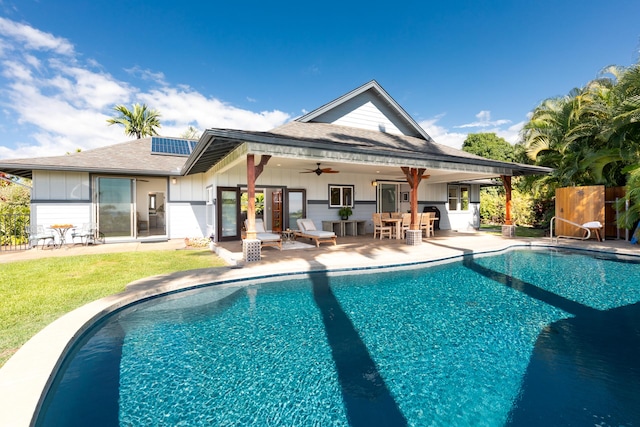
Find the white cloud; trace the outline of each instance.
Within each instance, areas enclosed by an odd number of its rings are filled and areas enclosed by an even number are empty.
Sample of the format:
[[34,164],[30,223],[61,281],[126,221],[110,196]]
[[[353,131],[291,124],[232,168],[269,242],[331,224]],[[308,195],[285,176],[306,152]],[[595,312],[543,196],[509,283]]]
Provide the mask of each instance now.
[[518,142],[520,137],[520,132],[526,123],[525,121],[521,121],[511,126],[506,129],[497,129],[495,132],[498,136],[503,138],[510,143],[514,144]]
[[[4,36],[9,39],[15,40],[22,48],[30,50],[47,51],[52,51],[58,54],[65,55],[72,55],[74,52],[73,45],[63,38],[56,37],[52,35],[36,29],[30,26],[13,21],[0,17],[0,35]],[[2,47],[7,48],[6,43]]]
[[419,124],[436,143],[452,147],[457,149],[461,149],[463,143],[467,136],[467,133],[452,132],[436,123],[444,117],[444,113],[433,118],[420,122]]
[[[165,136],[178,136],[191,125],[201,130],[214,127],[255,130],[267,130],[280,125],[290,118],[288,114],[277,110],[258,112],[240,109],[214,98],[208,98],[186,85],[171,85],[165,81],[164,73],[145,70],[135,66],[127,70],[134,78],[138,78],[148,86],[143,88],[129,82],[120,81],[106,71],[94,60],[81,61],[68,41],[23,24],[0,18],[0,104],[5,113],[0,119],[0,129],[4,135],[0,143],[0,158],[15,158],[60,155],[80,149],[85,150],[128,140],[121,127],[107,125],[106,120],[115,114],[112,109],[115,104],[131,105],[136,102],[141,102],[160,112],[162,127],[158,132]],[[14,140],[8,141],[15,133]]]
[[475,117],[479,120],[466,124],[456,126],[456,128],[477,128],[475,127],[483,128],[497,126],[501,126],[510,123],[510,120],[501,120],[491,121],[491,112],[487,110],[481,110]]
[[[501,126],[510,123],[510,120],[502,120],[490,121],[490,112],[483,110],[476,117],[483,126],[478,126],[462,125],[452,127],[456,129],[475,127],[483,127],[482,133],[494,133],[498,136],[503,138],[511,144],[518,142],[520,132],[526,122],[522,121],[505,128]],[[433,139],[437,143],[449,146],[460,150],[469,133],[453,132],[446,128],[437,124],[444,116],[444,113],[429,119],[418,123]]]

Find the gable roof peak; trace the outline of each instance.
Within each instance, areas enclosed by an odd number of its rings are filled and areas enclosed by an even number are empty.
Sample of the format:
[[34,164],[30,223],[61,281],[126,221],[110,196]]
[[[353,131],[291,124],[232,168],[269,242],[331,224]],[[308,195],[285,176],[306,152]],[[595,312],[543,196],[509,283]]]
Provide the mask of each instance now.
[[296,119],[295,122],[308,123],[313,121],[322,115],[339,108],[348,102],[366,92],[370,92],[385,103],[405,125],[412,129],[416,136],[420,136],[429,142],[434,142],[432,138],[418,124],[384,89],[375,79],[362,85],[326,104]]

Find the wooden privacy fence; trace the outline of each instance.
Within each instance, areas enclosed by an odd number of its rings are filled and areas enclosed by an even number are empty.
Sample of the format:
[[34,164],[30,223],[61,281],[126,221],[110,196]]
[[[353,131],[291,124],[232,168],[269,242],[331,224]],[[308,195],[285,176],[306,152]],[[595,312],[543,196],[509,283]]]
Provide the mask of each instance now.
[[9,251],[24,250],[28,249],[28,235],[26,229],[29,225],[29,214],[0,214],[0,251]]
[[[571,221],[578,224],[582,224],[593,221],[599,221],[604,227],[603,234],[609,238],[624,238],[625,230],[618,229],[616,224],[617,214],[613,206],[616,200],[625,197],[624,187],[614,187],[608,188],[601,185],[597,186],[567,187],[556,189],[555,210],[555,216]],[[557,235],[580,237],[584,234],[584,230],[560,221],[557,225]]]

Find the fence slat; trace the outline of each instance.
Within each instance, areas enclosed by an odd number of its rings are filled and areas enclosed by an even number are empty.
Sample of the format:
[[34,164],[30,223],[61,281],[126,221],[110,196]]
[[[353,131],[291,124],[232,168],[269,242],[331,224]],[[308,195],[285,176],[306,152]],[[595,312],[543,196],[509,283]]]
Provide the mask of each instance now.
[[29,248],[28,241],[28,235],[26,229],[30,223],[28,214],[0,214],[0,251],[13,251],[26,250]]

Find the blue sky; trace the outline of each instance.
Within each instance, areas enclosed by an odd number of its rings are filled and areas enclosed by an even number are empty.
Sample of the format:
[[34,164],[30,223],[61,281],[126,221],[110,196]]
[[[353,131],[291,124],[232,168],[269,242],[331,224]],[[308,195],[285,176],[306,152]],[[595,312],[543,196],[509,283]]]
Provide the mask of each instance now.
[[216,127],[267,131],[318,107],[375,78],[437,142],[459,148],[468,133],[495,132],[514,144],[529,112],[544,99],[567,94],[572,88],[583,86],[608,65],[628,66],[638,62],[640,49],[639,0],[610,0],[601,3],[588,0],[493,1],[489,0],[400,2],[348,1],[298,2],[140,1],[0,0],[0,158],[59,155],[128,140],[120,127],[105,125],[115,104],[145,103],[162,114],[162,136],[178,136],[191,125],[201,130]]

